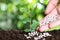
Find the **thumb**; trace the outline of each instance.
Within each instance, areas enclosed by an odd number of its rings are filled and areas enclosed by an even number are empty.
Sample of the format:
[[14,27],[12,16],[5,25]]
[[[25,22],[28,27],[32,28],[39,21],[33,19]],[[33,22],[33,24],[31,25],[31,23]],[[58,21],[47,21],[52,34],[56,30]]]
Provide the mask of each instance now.
[[58,0],[50,0],[48,5],[45,11],[45,14],[48,14],[54,9],[58,2]]

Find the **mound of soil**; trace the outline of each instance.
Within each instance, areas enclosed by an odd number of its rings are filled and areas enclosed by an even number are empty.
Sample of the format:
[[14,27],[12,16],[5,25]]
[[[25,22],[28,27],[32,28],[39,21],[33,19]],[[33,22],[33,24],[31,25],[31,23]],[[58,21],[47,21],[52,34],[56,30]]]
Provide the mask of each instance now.
[[[0,31],[0,40],[35,40],[33,38],[29,39],[28,39],[23,35],[28,33],[26,33],[18,30],[17,30],[12,30],[8,31]],[[47,36],[45,40],[60,40],[60,30],[56,31],[57,30],[49,32],[47,32],[53,36],[48,37]],[[44,39],[39,39],[42,40]]]

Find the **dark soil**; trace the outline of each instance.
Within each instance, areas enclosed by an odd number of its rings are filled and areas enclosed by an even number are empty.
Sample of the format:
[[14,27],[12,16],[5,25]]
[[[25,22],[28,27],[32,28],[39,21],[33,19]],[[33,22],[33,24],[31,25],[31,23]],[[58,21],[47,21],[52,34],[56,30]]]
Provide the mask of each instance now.
[[[17,30],[12,30],[8,31],[0,31],[0,40],[35,40],[33,38],[29,39],[28,39],[23,35],[28,33],[26,33],[18,30]],[[47,32],[49,33],[53,36],[47,37],[46,36],[46,40],[60,40],[60,30],[56,31]],[[40,40],[42,40],[41,38]]]

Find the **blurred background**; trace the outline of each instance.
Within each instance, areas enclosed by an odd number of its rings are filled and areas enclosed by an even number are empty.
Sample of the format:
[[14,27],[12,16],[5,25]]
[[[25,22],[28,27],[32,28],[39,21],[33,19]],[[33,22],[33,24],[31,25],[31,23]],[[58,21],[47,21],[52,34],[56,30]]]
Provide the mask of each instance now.
[[43,17],[44,19],[45,14],[44,16],[44,12],[48,3],[49,0],[1,0],[0,3],[0,30],[13,30],[17,29],[18,30],[22,30],[26,32],[33,31],[34,31],[39,24],[39,19],[40,21]]

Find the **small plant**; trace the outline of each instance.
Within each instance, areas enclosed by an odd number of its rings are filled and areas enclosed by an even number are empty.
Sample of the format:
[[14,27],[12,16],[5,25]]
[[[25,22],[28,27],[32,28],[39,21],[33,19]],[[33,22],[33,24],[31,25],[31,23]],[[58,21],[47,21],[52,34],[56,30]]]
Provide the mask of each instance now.
[[35,31],[38,25],[39,25],[38,21],[34,20],[33,21],[31,25],[30,24],[30,29],[27,28],[23,31],[28,32],[31,31],[29,32]]

